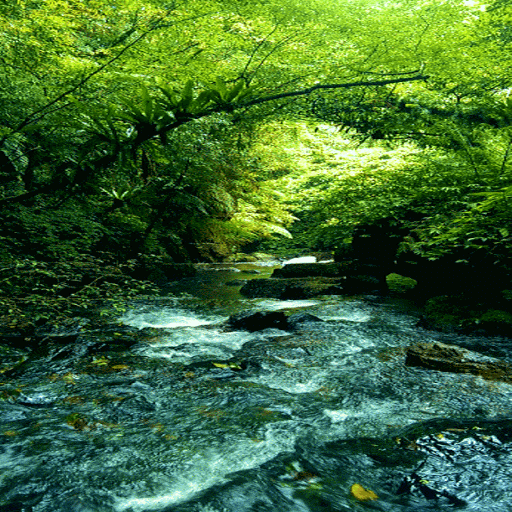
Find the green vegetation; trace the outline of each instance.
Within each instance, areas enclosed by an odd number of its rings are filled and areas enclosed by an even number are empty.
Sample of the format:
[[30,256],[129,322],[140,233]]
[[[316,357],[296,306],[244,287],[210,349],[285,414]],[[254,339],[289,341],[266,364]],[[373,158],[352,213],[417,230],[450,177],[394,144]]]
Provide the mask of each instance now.
[[247,249],[342,251],[365,226],[387,226],[400,241],[399,255],[426,261],[449,259],[472,268],[499,268],[503,288],[510,288],[512,229],[512,127],[511,4],[501,0],[486,3],[475,0],[372,2],[368,0],[205,1],[173,2],[130,0],[35,0],[3,3],[0,7],[0,259],[0,314],[3,324],[22,330],[40,322],[70,318],[106,300],[114,303],[123,297],[155,292],[155,267],[166,268],[160,282],[183,275],[182,263],[222,260]]

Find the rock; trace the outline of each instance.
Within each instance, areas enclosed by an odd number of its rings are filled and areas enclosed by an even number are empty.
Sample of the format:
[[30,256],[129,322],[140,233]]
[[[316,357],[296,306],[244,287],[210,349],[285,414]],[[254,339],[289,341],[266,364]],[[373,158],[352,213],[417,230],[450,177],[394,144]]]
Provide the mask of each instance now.
[[343,288],[346,294],[375,293],[379,294],[387,291],[387,287],[386,282],[383,276],[379,277],[368,274],[363,274],[359,275],[351,275],[346,278],[343,283]]
[[317,277],[315,278],[300,278],[278,279],[273,278],[267,279],[254,279],[247,282],[240,290],[241,294],[250,298],[274,298],[286,300],[287,299],[305,299],[323,295],[335,295],[342,294],[343,290],[340,285],[342,281],[340,279]]
[[291,328],[297,328],[306,323],[314,323],[323,322],[323,320],[316,316],[305,312],[300,312],[290,315],[288,318],[288,323]]
[[268,328],[275,328],[285,330],[289,328],[288,319],[284,312],[278,311],[246,311],[233,315],[228,319],[227,324],[230,328],[247,330],[252,332],[262,330]]
[[340,265],[336,263],[297,263],[293,264],[288,264],[274,270],[272,274],[272,278],[295,278],[316,276],[331,277],[336,277],[340,276]]
[[421,342],[410,346],[406,350],[406,357],[405,364],[408,366],[415,366],[438,371],[457,373],[467,373],[480,376],[488,380],[495,380],[508,383],[512,383],[512,366],[504,361],[489,358],[475,352],[456,346],[438,342],[428,343]]
[[487,333],[508,336],[512,336],[512,314],[507,311],[496,309],[488,309],[479,319],[479,326],[483,328]]
[[386,281],[389,292],[394,295],[406,295],[410,293],[417,285],[417,281],[408,277],[404,276],[395,273],[391,273],[386,277]]

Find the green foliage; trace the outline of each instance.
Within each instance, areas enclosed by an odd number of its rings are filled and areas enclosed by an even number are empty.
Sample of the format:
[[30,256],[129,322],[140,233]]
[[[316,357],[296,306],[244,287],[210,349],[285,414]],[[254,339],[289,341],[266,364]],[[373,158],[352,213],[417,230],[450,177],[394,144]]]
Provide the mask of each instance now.
[[4,262],[0,272],[0,325],[14,332],[25,332],[45,323],[62,326],[73,323],[75,317],[87,316],[101,306],[111,314],[118,314],[126,300],[137,296],[153,294],[158,291],[157,287],[149,282],[132,278],[133,274],[138,264],[135,260],[120,264],[111,261],[108,254],[105,258],[86,256],[79,259],[69,259],[59,262],[43,262],[27,258],[12,259]]
[[387,285],[389,290],[394,293],[399,294],[405,294],[415,288],[417,284],[416,280],[394,273],[390,273],[386,278]]
[[[66,285],[76,293],[109,298],[107,287],[73,285],[66,270],[46,291],[33,267],[24,268],[25,260],[48,273],[47,263],[65,264],[99,257],[100,247],[115,258],[108,265],[126,265],[142,253],[178,261],[219,259],[239,251],[242,245],[277,235],[293,246],[328,249],[344,246],[358,226],[386,219],[408,232],[402,247],[432,259],[463,250],[465,255],[484,250],[493,254],[500,263],[508,264],[512,231],[509,202],[512,191],[510,69],[510,4],[497,0],[489,5],[465,1],[333,2],[326,0],[241,2],[209,0],[172,4],[138,0],[4,2],[0,7],[0,199],[1,241],[8,269],[15,263],[37,289],[42,302],[64,298]],[[21,281],[9,281],[4,292],[28,300]],[[368,83],[388,82],[382,87],[332,87],[336,84]],[[111,282],[110,290],[137,289],[135,282]]]

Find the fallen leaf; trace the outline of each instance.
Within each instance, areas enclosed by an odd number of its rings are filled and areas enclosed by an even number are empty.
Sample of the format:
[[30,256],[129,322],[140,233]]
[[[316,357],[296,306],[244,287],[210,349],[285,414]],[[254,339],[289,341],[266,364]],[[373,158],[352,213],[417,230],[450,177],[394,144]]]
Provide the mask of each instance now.
[[377,494],[370,490],[364,488],[361,484],[356,483],[351,486],[351,493],[357,500],[362,501],[376,500],[378,498]]

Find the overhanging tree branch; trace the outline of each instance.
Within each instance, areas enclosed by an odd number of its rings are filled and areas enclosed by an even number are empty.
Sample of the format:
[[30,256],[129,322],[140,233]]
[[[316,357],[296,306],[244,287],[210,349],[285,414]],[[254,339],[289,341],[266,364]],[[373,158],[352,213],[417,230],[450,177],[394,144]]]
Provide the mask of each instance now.
[[287,92],[251,100],[240,105],[235,105],[234,108],[238,108],[251,106],[285,98],[295,97],[308,95],[318,90],[325,90],[346,89],[354,87],[364,87],[379,86],[416,81],[427,80],[429,77],[425,75],[416,75],[418,76],[400,78],[377,81],[366,81],[352,82],[340,84],[317,84],[309,88],[298,91]]
[[[134,151],[145,142],[157,136],[162,136],[163,133],[172,131],[189,122],[207,117],[213,114],[223,112],[228,113],[277,100],[310,95],[315,91],[326,90],[347,89],[357,87],[377,87],[386,85],[416,81],[427,80],[429,76],[421,75],[377,81],[362,81],[339,84],[318,84],[305,89],[271,95],[237,103],[222,103],[210,108],[205,108],[202,112],[194,113],[184,113],[166,126],[157,129],[156,125],[150,125],[139,131],[135,139],[128,143]],[[7,204],[19,203],[42,194],[52,193],[69,188],[75,183],[64,182],[44,185],[38,189],[16,196],[0,199],[0,206]],[[107,156],[103,156],[96,161],[87,163],[86,167],[88,171],[101,167],[104,163],[109,166],[115,159],[115,153]],[[87,171],[85,179],[89,179],[94,173]]]

